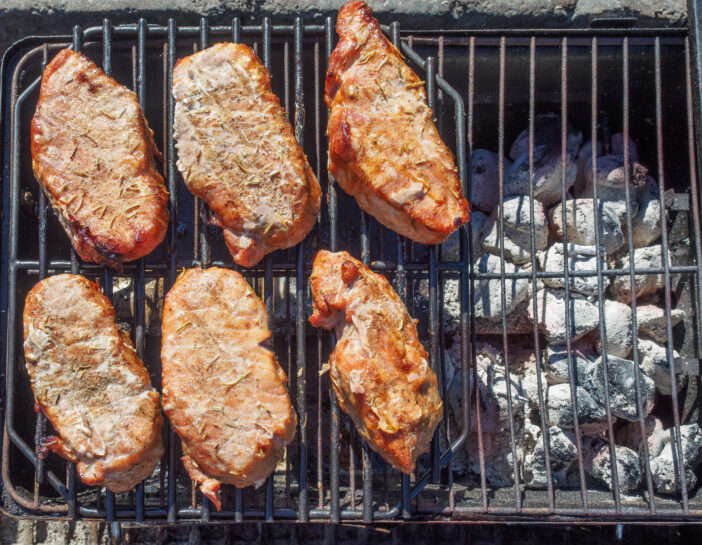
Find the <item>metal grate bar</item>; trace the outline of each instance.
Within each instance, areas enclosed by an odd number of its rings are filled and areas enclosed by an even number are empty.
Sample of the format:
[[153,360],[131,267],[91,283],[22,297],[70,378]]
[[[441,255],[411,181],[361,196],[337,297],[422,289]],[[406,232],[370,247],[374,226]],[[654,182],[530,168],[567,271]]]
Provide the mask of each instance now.
[[[144,362],[145,356],[145,259],[138,259],[138,272],[135,282],[136,287],[135,300],[135,344],[139,358]],[[140,106],[144,112],[146,108],[146,93],[145,89],[146,77],[146,43],[148,26],[145,19],[141,18],[138,24],[137,51],[137,84],[136,88]],[[144,522],[144,482],[137,484],[135,497],[136,522]],[[105,283],[112,291],[112,272],[106,267],[105,272]]]
[[[534,190],[534,145],[535,91],[536,87],[535,60],[535,37],[532,37],[530,45],[529,66],[529,122],[528,126],[529,136],[529,198],[531,273],[532,293],[536,294],[538,289],[536,277],[537,264],[536,259],[536,242],[534,212],[535,205]],[[546,407],[544,401],[541,373],[541,356],[538,319],[533,323],[534,348],[537,383],[537,389],[541,434],[544,451],[544,460],[546,471],[548,499],[550,511],[554,509],[554,502],[553,479],[550,452],[550,433],[546,426]],[[565,314],[566,324],[566,331],[570,331],[568,304],[570,295],[569,291],[567,253],[564,251],[564,267],[566,310]],[[565,129],[562,128],[562,149],[561,156],[562,186],[563,200],[565,200],[565,179],[566,173],[565,164],[566,160],[565,151]],[[565,72],[565,55],[562,62],[561,79],[563,102],[567,94],[564,88],[567,81],[567,76]],[[537,299],[534,295],[532,299],[534,317],[538,316],[538,306]],[[565,126],[566,111],[562,111],[563,126]]]
[[[305,324],[305,309],[304,304],[306,291],[305,286],[305,241],[299,244],[297,251],[296,300],[296,340],[297,358],[296,362],[297,372],[297,408],[299,420],[299,472],[298,519],[303,522],[307,522],[309,518],[308,492],[307,487],[308,463],[307,454],[308,448],[307,421],[306,356],[305,341],[306,337]],[[295,20],[294,27],[295,85],[295,136],[301,147],[304,142],[304,127],[305,115],[303,89],[303,29],[302,20],[298,16]]]
[[499,200],[498,205],[500,256],[500,286],[503,348],[509,422],[510,445],[512,457],[515,503],[517,512],[521,512],[522,504],[522,498],[519,486],[519,476],[514,425],[514,414],[511,383],[509,344],[508,340],[506,307],[505,256],[504,211],[505,196],[504,192],[505,118],[505,96],[506,74],[505,66],[506,58],[506,37],[500,37],[499,60],[498,139],[499,173]]
[[[273,284],[272,273],[272,257],[269,253],[264,259],[265,278],[264,279],[264,292],[266,308],[269,319],[269,329],[274,330]],[[263,19],[262,39],[263,43],[263,62],[267,69],[271,70],[271,20],[267,17]],[[273,490],[273,477],[271,476],[266,480],[265,487],[265,521],[272,521],[274,517]]]
[[[406,262],[403,270],[416,278],[429,277],[426,264]],[[57,274],[61,272],[70,271],[72,266],[71,262],[66,260],[48,260],[48,274]],[[296,268],[295,263],[280,262],[273,264],[273,274],[294,277]],[[15,270],[25,270],[32,274],[38,274],[39,266],[38,260],[18,260],[15,264]],[[694,265],[669,265],[670,274],[694,274],[698,272],[698,267]],[[396,264],[374,261],[372,265],[374,270],[386,274],[396,274]],[[635,268],[637,276],[659,275],[665,272],[664,266]],[[461,272],[461,264],[454,262],[437,262],[437,272]],[[161,264],[149,264],[146,274],[150,277],[158,277],[168,270],[168,266]],[[611,268],[602,271],[602,277],[629,276],[629,269]],[[509,280],[518,279],[532,279],[532,272],[504,272],[504,278]],[[563,278],[562,274],[552,271],[537,271],[536,279]],[[571,270],[569,274],[570,278],[583,278],[598,277],[591,271],[583,271]],[[86,273],[101,272],[104,267],[86,263],[81,263],[80,270]],[[475,272],[474,279],[501,279],[503,275],[499,273],[487,273]],[[177,266],[182,268],[199,264],[199,260],[185,259],[177,260]],[[257,278],[264,276],[264,269],[253,267],[246,271],[249,276]],[[213,266],[234,268],[234,265],[218,260],[211,260],[209,265]],[[123,272],[132,273],[136,270],[136,266],[127,264],[123,268]],[[307,265],[304,270],[309,273],[311,269]]]
[[[46,237],[47,209],[46,196],[44,192],[40,192],[39,199],[39,271],[39,279],[42,280],[47,277],[47,246]],[[39,505],[39,492],[40,484],[44,481],[45,465],[45,459],[37,454],[34,487],[34,504]],[[38,410],[35,428],[35,448],[38,450],[43,441],[46,425],[46,420],[42,412]],[[42,52],[42,72],[48,63],[48,49],[45,45]]]
[[[616,460],[611,409],[609,398],[609,384],[606,342],[607,340],[605,321],[600,319],[599,323],[600,335],[602,342],[603,376],[605,409],[609,442],[610,460]],[[596,264],[598,279],[598,312],[600,317],[604,317],[604,302],[602,276],[602,263],[601,228],[598,216],[598,196],[597,183],[593,183],[593,207],[595,230]],[[614,499],[616,512],[621,513],[621,507],[618,480],[618,469],[616,463],[611,466],[612,476],[612,491]],[[593,122],[592,157],[592,174],[593,180],[597,180],[597,139],[596,130],[597,124]],[[593,66],[597,64],[597,43],[595,37],[592,48]],[[597,91],[595,79],[593,80],[593,114]],[[575,375],[571,374],[571,382]]]
[[[485,459],[481,409],[478,372],[475,363],[472,367],[473,392],[471,396],[474,402],[469,405],[468,410],[472,410],[474,403],[475,410],[476,428],[475,432],[478,448],[479,476],[480,480],[482,509],[486,512],[488,508],[488,498]],[[468,73],[468,140],[469,150],[472,158],[473,148],[474,114],[475,80],[475,37],[471,36],[469,44]],[[475,282],[476,278],[475,261],[471,258],[469,264],[470,282],[467,282],[463,275],[462,293],[469,291],[470,308],[475,308]],[[477,362],[477,343],[475,317],[471,312],[469,321],[471,361]],[[472,257],[477,249],[473,246],[473,219],[469,226],[470,237],[468,239],[468,255]],[[466,195],[471,195],[472,183],[472,170]],[[467,345],[465,337],[462,337],[462,357]],[[465,325],[462,312],[462,334],[465,335]],[[472,425],[471,416],[469,412],[469,425]],[[465,246],[462,255],[462,258],[465,254]],[[463,391],[466,385],[462,385]],[[466,395],[463,399],[469,399]]]
[[[436,251],[436,245],[431,245],[428,250],[429,288],[429,347],[430,365],[437,375],[441,377],[439,370],[439,341],[438,304],[438,277],[436,265],[437,260]],[[436,91],[435,86],[436,66],[434,56],[426,59],[426,87],[428,106],[432,111],[436,111]],[[435,431],[431,446],[431,460],[432,482],[436,483],[440,482],[440,446],[439,442],[440,426]]]
[[[167,109],[165,119],[166,156],[167,166],[166,170],[171,220],[169,224],[169,267],[168,284],[163,289],[172,287],[176,280],[178,252],[177,245],[178,203],[176,164],[175,158],[176,154],[173,133],[175,106],[175,101],[172,91],[172,75],[176,57],[176,28],[175,21],[171,18],[168,23],[167,47],[164,94],[167,98]],[[164,424],[167,431],[167,454],[168,458],[167,483],[167,519],[169,523],[175,523],[177,514],[176,477],[176,435],[168,420],[164,418]]]
[[[329,458],[330,468],[330,491],[331,497],[330,518],[333,523],[340,523],[339,502],[339,423],[340,416],[338,402],[332,389],[330,387],[330,441],[331,441]],[[338,199],[336,185],[333,175],[329,174],[327,187],[330,225],[329,230],[329,245],[332,252],[338,251],[338,245],[337,232],[338,228],[337,221]],[[334,45],[334,26],[332,17],[328,17],[325,22],[325,42],[327,63],[332,53]],[[333,349],[336,343],[335,331],[331,331],[331,348]]]
[[[316,167],[315,171],[318,180],[322,183],[322,150],[321,123],[322,109],[320,105],[322,101],[320,90],[321,83],[320,78],[320,41],[315,38],[314,49],[314,104]],[[316,475],[317,479],[316,486],[318,496],[317,509],[322,510],[324,503],[324,492],[323,451],[322,440],[323,436],[322,411],[318,409],[316,425],[317,441],[316,456],[317,454]],[[323,361],[322,352],[322,332],[317,327],[316,334],[317,362],[317,398],[318,402],[323,399],[323,384],[325,380],[322,374]],[[315,234],[316,247],[320,248],[321,230],[319,225],[322,221],[323,209],[318,214],[318,224]]]
[[[628,44],[628,38],[624,38],[623,45],[623,73],[624,101],[623,124],[625,184],[626,206],[627,240],[630,256],[634,255],[632,228],[632,217],[630,201],[629,141],[629,72],[628,61],[629,57]],[[633,355],[635,382],[634,386],[637,409],[641,432],[645,435],[645,427],[641,395],[641,371],[639,365],[638,340],[637,309],[634,272],[635,265],[633,258],[629,260],[630,268],[630,279],[632,287],[632,298],[631,302],[632,318]],[[614,467],[616,458],[612,457],[610,462]],[[647,480],[650,467],[646,468]],[[613,435],[609,442],[614,443]],[[645,445],[644,450],[648,451],[648,445]],[[646,453],[646,460],[649,454]]]
[[[665,202],[664,196],[665,188],[663,141],[662,125],[663,121],[661,99],[662,91],[660,38],[656,37],[654,43],[655,104],[656,120],[656,151],[658,171],[660,210],[661,214],[661,224],[662,258],[664,270],[664,292],[667,341],[666,345],[668,361],[673,361],[673,349],[672,342],[673,338],[671,318],[671,284],[669,258],[668,233]],[[672,411],[679,480],[678,484],[681,492],[683,510],[686,514],[689,510],[685,455],[683,449],[680,431],[680,418],[678,405],[676,368],[670,364]],[[629,155],[629,146],[625,133],[624,147],[625,163]],[[634,302],[634,297],[632,297],[632,309]],[[634,264],[632,259],[629,264]],[[634,346],[636,351],[636,340]]]

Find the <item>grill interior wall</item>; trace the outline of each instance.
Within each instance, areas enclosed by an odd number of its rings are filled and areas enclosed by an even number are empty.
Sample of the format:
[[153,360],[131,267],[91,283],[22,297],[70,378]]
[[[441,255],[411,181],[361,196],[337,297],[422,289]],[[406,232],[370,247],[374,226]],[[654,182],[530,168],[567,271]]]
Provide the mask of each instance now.
[[[346,416],[338,419],[340,449],[334,449],[335,405],[327,376],[319,373],[332,347],[332,336],[307,325],[300,329],[310,312],[307,281],[312,257],[318,248],[345,249],[385,273],[406,298],[410,312],[419,319],[420,338],[426,343],[445,395],[446,347],[443,300],[447,280],[478,280],[464,239],[458,262],[449,260],[440,248],[437,252],[399,238],[359,210],[354,200],[329,184],[326,171],[326,109],[323,103],[323,85],[333,28],[331,20],[323,27],[260,27],[206,27],[180,29],[144,25],[88,30],[81,49],[102,66],[106,60],[115,79],[138,91],[158,146],[165,155],[164,171],[178,212],[173,215],[172,237],[142,262],[126,266],[123,274],[110,274],[95,266],[80,264],[81,273],[106,285],[118,278],[130,278],[131,314],[126,321],[141,348],[155,388],[160,389],[160,335],[151,302],[171,286],[178,269],[202,264],[232,266],[218,229],[209,229],[176,170],[167,119],[173,112],[167,91],[169,64],[201,47],[233,38],[252,46],[272,70],[274,87],[325,191],[320,222],[305,241],[301,255],[296,248],[274,254],[264,265],[241,271],[264,297],[272,320],[273,346],[289,378],[292,399],[307,403],[306,449],[300,449],[299,436],[287,451],[287,468],[258,491],[225,489],[224,512],[216,513],[193,489],[179,461],[181,445],[171,432],[166,434],[167,450],[157,476],[136,491],[116,496],[83,486],[59,457],[49,456],[45,469],[66,485],[69,499],[75,485],[77,514],[127,520],[279,518],[367,519],[371,517],[488,516],[555,513],[564,516],[637,517],[654,511],[661,516],[702,516],[696,490],[685,496],[624,498],[605,489],[527,490],[521,485],[496,489],[486,484],[485,475],[455,475],[450,464],[438,467],[451,442],[469,430],[453,419],[443,423],[433,452],[419,464],[429,473],[404,478],[377,460],[360,440]],[[567,109],[567,117],[588,138],[592,131],[592,53],[597,51],[597,121],[606,118],[610,133],[620,132],[624,124],[623,43],[628,47],[629,132],[636,141],[641,160],[658,180],[655,69],[661,70],[661,136],[665,186],[683,194],[697,189],[691,165],[687,98],[690,92],[686,60],[686,39],[678,35],[654,37],[588,36],[500,36],[499,32],[476,33],[474,37],[402,35],[422,58],[432,58],[421,71],[428,82],[434,69],[464,98],[467,152],[479,148],[508,151],[510,143],[529,123],[530,115]],[[41,275],[72,270],[70,243],[49,209],[45,240],[41,235],[39,206],[43,201],[31,171],[28,130],[37,94],[36,89],[18,106],[19,140],[11,140],[9,132],[10,111],[5,112],[6,158],[18,144],[16,226],[9,225],[11,215],[6,213],[2,257],[7,260],[10,230],[15,228],[19,243],[15,263],[3,262],[4,279],[16,274],[16,303],[3,318],[3,326],[15,324],[7,336],[15,355],[7,364],[13,390],[8,402],[17,435],[33,450],[37,423],[21,350],[21,317],[24,295]],[[10,445],[5,435],[3,463],[12,470],[3,474],[6,507],[16,513],[38,512],[32,507],[42,506],[45,514],[74,514],[45,476],[35,488],[36,472],[26,453]],[[455,105],[449,94],[434,88],[436,119],[445,142],[456,153]],[[41,73],[42,50],[38,49],[10,71],[21,94]],[[470,310],[466,305],[457,335],[461,338],[461,371],[474,374],[475,343],[470,343]],[[690,213],[691,233],[699,233],[695,192]],[[3,200],[5,211],[12,207],[9,178],[5,176]],[[695,264],[684,270],[697,289],[700,275]],[[306,502],[300,505],[299,476],[306,478]],[[697,342],[694,338],[683,357],[697,356]],[[414,306],[427,292],[434,299],[424,307]],[[697,306],[688,329],[697,335]],[[8,495],[13,489],[27,501],[23,505]],[[58,48],[54,41],[45,51],[49,59]],[[300,469],[301,455],[307,458],[307,471]],[[296,294],[302,291],[306,295],[297,308]],[[660,63],[654,62],[656,43],[660,49]],[[530,101],[530,67],[535,91]],[[3,308],[8,308],[8,294],[3,290]],[[421,480],[422,491],[411,487]]]

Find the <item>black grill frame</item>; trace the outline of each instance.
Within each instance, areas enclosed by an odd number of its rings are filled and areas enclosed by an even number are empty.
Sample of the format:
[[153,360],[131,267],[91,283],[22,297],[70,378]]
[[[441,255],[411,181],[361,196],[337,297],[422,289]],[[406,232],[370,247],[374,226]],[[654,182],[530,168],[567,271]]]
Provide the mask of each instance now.
[[[459,278],[462,314],[460,323],[463,408],[460,432],[448,448],[442,448],[437,434],[426,473],[401,478],[398,502],[382,510],[373,497],[373,466],[368,446],[362,445],[362,509],[341,506],[339,438],[343,422],[334,395],[330,395],[329,501],[313,507],[308,496],[311,470],[304,470],[310,446],[307,418],[300,418],[298,472],[300,492],[297,508],[274,506],[274,479],[266,481],[264,506],[245,510],[242,491],[236,491],[233,507],[214,512],[206,500],[193,507],[177,506],[176,472],[167,471],[166,498],[157,508],[144,506],[144,485],[139,485],[127,506],[116,504],[114,494],[97,495],[95,507],[80,504],[74,470],[69,466],[66,485],[46,467],[14,427],[15,383],[25,380],[20,346],[14,340],[20,320],[16,282],[18,272],[37,274],[40,279],[53,272],[73,271],[100,278],[110,297],[114,272],[81,262],[72,250],[70,260],[49,260],[45,233],[51,211],[39,193],[39,250],[37,260],[18,259],[17,254],[21,175],[20,142],[26,132],[15,119],[15,111],[34,90],[35,82],[28,85],[16,80],[26,55],[41,55],[46,64],[50,49],[62,43],[80,50],[84,43],[102,44],[104,70],[110,75],[114,40],[130,41],[133,53],[133,85],[142,107],[146,107],[146,56],[149,39],[164,43],[164,174],[171,196],[171,218],[177,218],[178,195],[185,193],[176,169],[172,128],[174,101],[168,90],[179,38],[192,39],[200,49],[217,39],[239,41],[244,35],[260,38],[261,59],[271,67],[271,41],[280,36],[292,43],[294,72],[293,117],[296,137],[302,144],[306,129],[304,85],[306,38],[314,43],[315,100],[314,104],[317,174],[328,197],[321,218],[330,227],[327,244],[319,227],[290,255],[268,256],[263,265],[242,272],[263,292],[270,317],[274,315],[274,278],[296,278],[295,375],[311,363],[305,350],[311,336],[317,338],[317,365],[322,365],[322,334],[305,325],[305,279],[311,267],[304,250],[308,244],[333,250],[346,249],[340,238],[339,210],[350,203],[325,172],[325,111],[321,100],[326,62],[334,46],[334,21],[329,17],[322,26],[305,24],[298,18],[290,25],[274,25],[268,17],[259,25],[243,25],[237,17],[228,25],[210,25],[204,17],[198,26],[150,25],[142,18],[136,25],[113,25],[106,19],[101,27],[75,28],[73,36],[29,38],[16,43],[4,56],[2,69],[3,97],[0,113],[4,136],[2,270],[3,279],[2,330],[7,333],[7,352],[4,364],[6,389],[3,446],[3,508],[15,514],[96,518],[109,522],[160,523],[260,520],[316,520],[369,522],[399,519],[483,520],[502,519],[596,522],[634,520],[702,520],[702,506],[690,505],[685,491],[678,507],[659,507],[651,493],[647,508],[623,506],[615,471],[611,506],[591,507],[583,473],[582,448],[578,448],[581,481],[580,506],[558,507],[550,470],[548,474],[547,506],[525,506],[522,487],[516,486],[510,507],[491,506],[480,442],[480,501],[474,506],[456,506],[451,459],[467,438],[472,410],[476,409],[480,434],[480,404],[470,404],[478,393],[469,388],[470,361],[474,361],[477,342],[471,307],[474,280],[499,278],[504,300],[506,279],[527,278],[536,287],[537,280],[557,273],[532,272],[483,274],[473,270],[470,228],[460,230],[460,261],[443,261],[437,248],[429,247],[425,263],[411,260],[412,244],[396,235],[395,261],[372,261],[371,233],[376,221],[360,211],[360,259],[392,278],[400,295],[407,297],[408,283],[421,278],[429,281],[428,339],[431,365],[444,380],[440,299],[445,278]],[[482,44],[493,43],[499,48],[498,131],[499,155],[505,157],[505,62],[508,48],[520,43],[528,47],[530,63],[529,127],[534,135],[536,52],[542,41],[552,41],[561,51],[561,110],[568,116],[568,42],[589,41],[592,53],[592,141],[598,140],[598,48],[600,43],[621,39],[625,87],[623,109],[625,143],[628,135],[628,44],[645,41],[654,48],[658,164],[663,164],[661,104],[661,43],[681,41],[690,68],[691,47],[684,29],[652,29],[411,31],[401,38],[400,27],[395,22],[384,29],[426,78],[429,104],[443,121],[453,118],[459,175],[466,194],[470,184],[466,158],[473,150],[475,50]],[[140,357],[145,353],[145,282],[156,274],[172,285],[179,267],[205,264],[232,267],[230,261],[211,260],[210,234],[203,223],[207,208],[195,200],[195,259],[180,259],[166,249],[159,264],[146,258],[125,267],[125,273],[134,278],[135,299],[133,336]],[[666,282],[666,315],[669,335],[671,331],[670,274],[682,273],[694,276],[698,296],[702,298],[702,254],[699,237],[694,237],[695,265],[671,266],[645,270],[623,269],[598,270],[600,314],[603,303],[601,277],[611,275],[665,274]],[[692,226],[695,233],[700,233],[692,78],[688,68],[686,87]],[[442,76],[445,50],[452,47],[463,48],[470,61],[465,116],[463,97]],[[19,454],[36,467],[34,499],[30,501],[15,490],[10,459]],[[429,483],[441,483],[449,491],[433,508],[419,507],[418,496]],[[308,395],[304,378],[290,391],[300,415],[305,414]],[[62,506],[44,500],[38,484],[47,481],[67,500]],[[168,427],[164,464],[176,468],[176,438]],[[166,246],[177,249],[177,222],[171,221]],[[421,57],[414,46],[437,47],[437,56]],[[45,424],[38,416],[34,441],[43,436]],[[678,412],[674,411],[677,449],[681,449]],[[540,367],[539,334],[535,325],[536,364]],[[503,314],[505,353],[509,346]],[[613,434],[611,413],[607,410],[609,433]],[[661,242],[667,255],[666,229]],[[569,272],[564,270],[567,299]],[[698,338],[702,338],[699,318],[696,322]],[[647,489],[652,491],[647,462]],[[539,383],[540,405],[545,396]],[[351,455],[350,475],[356,472]],[[564,125],[561,146],[566,146]],[[520,473],[514,456],[514,473]],[[503,175],[498,188],[503,195]],[[477,389],[477,369],[472,369]],[[698,317],[702,302],[696,300]],[[319,436],[317,449],[324,449]],[[533,159],[533,137],[529,149]]]

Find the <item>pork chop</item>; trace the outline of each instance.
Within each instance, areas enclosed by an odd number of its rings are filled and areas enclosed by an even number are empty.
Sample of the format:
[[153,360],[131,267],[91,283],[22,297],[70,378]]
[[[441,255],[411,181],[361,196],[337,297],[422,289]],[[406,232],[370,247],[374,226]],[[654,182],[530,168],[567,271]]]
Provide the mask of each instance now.
[[62,274],[46,278],[34,286],[26,297],[24,313],[24,352],[32,388],[38,405],[51,422],[58,435],[41,445],[76,463],[79,476],[87,485],[104,486],[114,492],[123,492],[131,489],[150,474],[163,453],[159,394],[151,387],[149,373],[138,357],[128,334],[117,327],[114,309],[97,285],[78,275]]
[[243,44],[220,43],[178,61],[173,72],[173,94],[176,100],[174,134],[179,157],[177,165],[189,190],[204,201],[214,213],[213,222],[223,228],[225,241],[235,262],[247,268],[254,265],[273,250],[291,247],[302,241],[315,224],[321,198],[320,187],[270,85],[271,76],[252,50]]
[[342,7],[337,18],[337,29],[340,39],[330,58],[326,82],[325,101],[330,110],[327,132],[329,140],[329,169],[344,190],[355,197],[360,207],[372,215],[385,226],[420,243],[433,244],[441,242],[469,219],[468,203],[463,196],[453,156],[442,140],[432,119],[433,113],[427,105],[424,84],[404,62],[401,54],[384,35],[370,8],[364,2],[352,1]]
[[153,134],[140,108],[136,95],[107,75],[84,54],[65,49],[55,56],[43,73],[39,98],[31,126],[31,149],[33,171],[81,259],[119,269],[122,263],[135,260],[148,254],[164,239],[169,219],[168,196],[162,177],[157,171],[155,158],[161,156],[154,143]]
[[329,359],[331,381],[340,407],[350,416],[361,435],[379,455],[393,467],[405,473],[413,472],[418,457],[427,451],[435,429],[442,418],[442,402],[439,396],[436,375],[428,365],[426,349],[419,343],[415,321],[383,275],[375,273],[345,252],[332,253],[322,250],[316,254],[310,279],[314,311],[309,321],[312,325],[326,329],[335,329],[338,341]]
[[189,269],[180,275],[165,299],[162,329],[163,408],[182,442],[184,455],[182,459],[190,477],[199,483],[203,493],[220,509],[219,488],[221,483],[229,483],[239,487],[260,486],[272,472],[295,434],[297,419],[288,395],[285,373],[278,364],[275,353],[260,345],[270,337],[265,306],[241,275],[231,270],[216,267],[207,269]]

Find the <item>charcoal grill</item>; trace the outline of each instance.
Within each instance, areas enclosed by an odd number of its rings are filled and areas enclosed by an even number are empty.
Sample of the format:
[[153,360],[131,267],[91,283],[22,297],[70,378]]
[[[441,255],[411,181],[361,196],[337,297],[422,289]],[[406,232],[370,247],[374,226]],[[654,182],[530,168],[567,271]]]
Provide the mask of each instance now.
[[[5,334],[2,464],[2,509],[12,515],[106,520],[118,536],[121,524],[158,524],[263,521],[344,521],[443,520],[466,521],[506,520],[592,522],[702,520],[702,500],[697,488],[664,498],[654,492],[648,462],[644,455],[645,489],[635,499],[621,494],[615,463],[611,491],[590,487],[585,476],[581,441],[578,445],[579,483],[566,491],[554,486],[546,444],[547,490],[526,490],[521,481],[514,429],[510,427],[515,485],[499,488],[487,485],[483,440],[478,440],[479,476],[456,475],[451,462],[472,433],[482,438],[481,404],[471,402],[477,395],[476,347],[479,340],[471,312],[475,280],[499,279],[504,300],[506,279],[526,278],[535,288],[539,280],[560,275],[538,271],[532,258],[531,272],[488,274],[474,270],[470,226],[453,237],[459,252],[415,244],[381,227],[340,190],[326,172],[326,109],[323,102],[324,73],[336,38],[331,17],[324,24],[276,23],[265,17],[258,25],[245,25],[238,19],[212,24],[204,17],[195,27],[146,23],[76,27],[72,36],[30,37],[15,43],[4,56],[2,68],[3,193],[1,329]],[[47,275],[71,271],[99,281],[108,297],[116,290],[131,300],[128,320],[137,351],[150,371],[154,386],[160,387],[160,339],[154,310],[182,267],[219,266],[234,268],[218,232],[207,227],[207,208],[187,191],[175,166],[171,72],[177,59],[220,40],[251,44],[273,75],[273,84],[326,194],[318,224],[301,246],[267,256],[263,265],[240,271],[263,296],[270,316],[274,347],[286,372],[300,422],[297,437],[276,472],[259,491],[225,489],[223,510],[217,512],[193,487],[180,463],[180,442],[166,423],[164,433],[166,452],[154,476],[124,495],[81,485],[73,466],[54,456],[38,459],[35,448],[49,426],[35,411],[23,360],[21,322],[24,295],[33,284]],[[426,81],[429,105],[434,109],[441,134],[455,154],[465,193],[470,187],[467,159],[476,147],[494,147],[504,162],[505,146],[525,125],[531,129],[530,156],[534,153],[533,132],[535,115],[544,111],[562,112],[595,141],[607,141],[614,127],[639,138],[642,154],[658,176],[663,209],[681,215],[690,224],[692,264],[643,269],[601,269],[587,274],[564,271],[567,298],[570,275],[595,275],[600,281],[598,301],[602,311],[604,276],[665,275],[665,323],[671,339],[672,274],[689,278],[694,296],[689,316],[693,340],[686,362],[693,362],[699,351],[702,265],[697,170],[692,59],[696,47],[685,29],[592,28],[585,30],[402,30],[395,22],[383,29]],[[69,46],[88,54],[119,81],[135,90],[164,154],[164,174],[170,193],[171,222],[165,243],[147,257],[117,272],[79,261],[31,173],[28,132],[42,68],[58,49]],[[305,325],[309,309],[308,277],[314,252],[320,248],[349,251],[388,277],[416,316],[444,397],[448,388],[443,302],[448,280],[458,281],[460,359],[456,374],[463,402],[457,418],[445,419],[415,475],[402,475],[380,462],[341,413],[323,369],[335,337]],[[675,446],[680,453],[683,402],[673,389],[670,417],[676,431]],[[501,340],[509,374],[510,338],[503,312]],[[539,367],[542,337],[536,325],[531,336]],[[415,304],[423,288],[427,305],[424,311]],[[543,409],[545,384],[538,383],[538,402]],[[613,436],[613,417],[607,409],[608,433]],[[668,359],[675,384],[673,353],[669,346]],[[562,128],[562,150],[566,149],[566,124]],[[661,246],[669,253],[666,227]],[[499,193],[503,198],[504,172],[499,179]],[[629,228],[628,247],[634,248]]]

